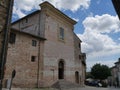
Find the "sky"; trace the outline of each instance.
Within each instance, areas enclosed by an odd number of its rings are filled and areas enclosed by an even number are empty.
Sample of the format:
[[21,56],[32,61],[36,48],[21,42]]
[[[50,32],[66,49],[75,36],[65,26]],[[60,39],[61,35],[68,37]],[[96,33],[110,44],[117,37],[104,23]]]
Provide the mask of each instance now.
[[77,23],[74,27],[74,31],[77,35],[82,41],[82,52],[86,53],[87,59],[86,58],[87,67],[87,71],[90,71],[91,68],[94,64],[99,63],[107,65],[110,67],[112,67],[113,66],[116,61],[117,63],[119,56],[120,58],[120,21],[115,11],[112,3],[111,0],[14,0],[13,14],[12,18],[12,22],[13,22],[39,9],[40,9],[39,4],[45,1],[48,1],[58,9],[67,15],[71,18],[77,21]]

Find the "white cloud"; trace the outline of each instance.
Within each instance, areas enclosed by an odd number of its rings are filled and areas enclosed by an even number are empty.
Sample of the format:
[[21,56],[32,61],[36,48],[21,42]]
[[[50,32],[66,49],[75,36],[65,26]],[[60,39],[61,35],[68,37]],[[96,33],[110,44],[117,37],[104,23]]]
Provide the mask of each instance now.
[[77,22],[80,20],[77,18],[71,18]]
[[[117,54],[120,54],[120,44],[116,43],[113,38],[109,36],[109,33],[113,33],[113,32],[115,33],[120,32],[120,23],[118,18],[116,17],[118,16],[112,16],[107,14],[103,14],[105,15],[99,16],[97,15],[93,17],[94,16],[89,17],[85,17],[87,18],[83,21],[83,24],[85,29],[83,34],[78,34],[78,38],[79,36],[82,41],[83,41],[82,46],[82,51],[86,53],[87,53],[87,59],[88,61],[86,62],[90,62],[92,66],[92,63],[96,63],[98,61],[91,61],[94,60],[97,58],[107,57],[111,57]],[[88,64],[88,67],[90,67],[90,64]]]
[[88,9],[87,8],[89,7],[90,3],[91,0],[14,0],[14,8],[13,13],[19,16],[20,18],[24,16],[26,14],[22,11],[24,10],[25,11],[31,11],[33,9],[39,9],[39,7],[40,9],[39,4],[45,1],[47,1],[54,5],[56,8],[66,10],[70,10],[74,12],[78,10],[80,8]]
[[105,14],[101,16],[96,15],[95,17],[87,17],[83,22],[83,24],[85,28],[85,30],[83,34],[78,34],[78,35],[83,42],[83,51],[88,52],[86,53],[98,52],[103,50],[103,51],[107,50],[106,51],[114,50],[112,49],[116,49],[120,48],[118,47],[119,45],[115,42],[114,41],[111,37],[108,36],[108,33],[115,32],[120,32],[120,24],[119,20],[116,16],[112,16],[107,14]]
[[94,31],[98,31],[97,32],[99,31],[101,33],[108,33],[113,31],[116,32],[120,32],[120,22],[117,16],[112,16],[108,14],[104,14],[101,16],[97,15],[94,17],[87,17],[83,22],[83,26],[84,24],[85,29],[90,29]]
[[[88,8],[90,4],[90,0],[58,0],[57,4],[58,2],[57,6],[55,5],[57,8],[62,9],[74,11],[76,11],[80,8],[88,9],[86,8]],[[48,1],[49,1],[50,0],[48,0]]]
[[25,11],[28,12],[26,11],[31,11],[33,9],[38,9],[39,8],[39,4],[37,3],[40,3],[41,0],[14,0],[13,14],[18,16],[20,18],[26,16],[25,12],[24,11]]
[[17,14],[19,18],[21,18],[25,16],[27,16],[19,9],[17,9],[14,5],[13,10],[13,14]]

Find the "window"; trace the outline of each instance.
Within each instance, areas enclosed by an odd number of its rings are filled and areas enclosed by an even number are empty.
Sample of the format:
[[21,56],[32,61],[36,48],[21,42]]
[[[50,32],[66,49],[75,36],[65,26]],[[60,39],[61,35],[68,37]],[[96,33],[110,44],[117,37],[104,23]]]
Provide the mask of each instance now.
[[9,39],[9,43],[13,44],[14,43],[15,43],[16,38],[16,34],[11,32],[10,35]]
[[64,30],[61,26],[59,32],[59,38],[60,40],[64,40]]
[[32,46],[37,46],[37,41],[36,40],[32,40]]
[[79,44],[79,49],[81,46],[79,42]]
[[79,59],[81,59],[81,55],[79,55]]
[[28,18],[22,20],[22,24],[27,24],[28,22]]
[[25,22],[26,23],[28,23],[28,19],[26,17]]
[[36,56],[31,56],[31,62],[35,62],[36,58]]

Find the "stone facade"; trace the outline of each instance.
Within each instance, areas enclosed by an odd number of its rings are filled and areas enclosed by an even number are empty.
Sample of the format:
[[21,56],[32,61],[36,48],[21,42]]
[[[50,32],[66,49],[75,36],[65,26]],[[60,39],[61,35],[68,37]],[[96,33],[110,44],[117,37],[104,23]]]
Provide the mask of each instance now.
[[117,86],[120,87],[120,57],[118,61],[118,62],[115,63],[115,64],[117,71],[117,75],[116,73],[117,77],[116,79],[117,83]]
[[[29,86],[33,87],[37,85],[38,69],[38,59],[40,55],[39,51],[40,51],[39,47],[39,43],[41,39],[39,37],[37,38],[34,36],[32,36],[28,34],[20,32],[16,30],[12,30],[12,34],[13,32],[16,36],[15,43],[9,43],[8,47],[8,51],[6,67],[6,71],[5,78],[9,80],[11,78],[12,72],[15,68],[16,72],[16,74],[13,84],[16,87],[24,87]],[[32,41],[35,40],[37,42],[36,45],[37,46],[32,46]],[[31,60],[33,55],[34,57],[35,55],[35,60],[33,61]]]
[[74,54],[75,58],[75,62],[74,60],[75,64],[75,68],[76,66],[75,71],[78,72],[79,76],[79,77],[75,79],[77,80],[74,80],[82,86],[84,86],[85,77],[86,69],[86,60],[85,62],[86,58],[86,55],[85,54],[81,52],[81,44],[82,42],[74,32],[74,48],[75,54],[74,52],[75,56]]
[[[60,79],[63,79],[70,82],[79,84],[82,86],[84,85],[85,73],[85,56],[86,55],[81,52],[81,40],[75,35],[73,31],[74,29],[74,24],[76,24],[76,22],[67,16],[47,2],[43,2],[45,3],[40,4],[41,8],[40,12],[39,10],[15,22],[12,25],[13,29],[14,28],[18,30],[13,30],[14,32],[17,31],[16,34],[16,43],[12,44],[9,45],[8,56],[6,67],[7,67],[6,72],[6,79],[10,78],[12,70],[15,69],[16,71],[16,76],[14,80],[13,85],[15,87],[48,87],[52,85]],[[36,40],[38,45],[35,47],[31,46],[32,39]],[[31,62],[31,56],[35,56],[35,62]],[[20,32],[24,32],[25,33],[20,33]]]
[[113,85],[111,86],[116,86],[120,87],[120,57],[118,61],[118,62],[115,63],[115,67],[114,65],[111,69],[111,76],[108,78],[109,84]]
[[12,10],[13,0],[0,0],[0,90],[2,88],[2,84],[4,76],[5,65],[7,53],[8,40],[10,27],[11,20]]
[[7,18],[7,12],[6,5],[8,5],[9,1],[10,0],[5,1],[7,2],[5,4],[4,0],[1,0],[0,3],[0,54],[1,56],[2,47],[3,35],[4,37],[3,33],[4,35],[3,31],[4,31]]
[[[10,26],[10,23],[9,23],[11,19],[11,13],[12,13],[12,10],[10,10],[10,5],[12,3],[13,0],[6,0],[5,2],[4,0],[0,0],[0,57],[1,57],[2,48],[3,48],[4,35],[5,35],[5,31],[6,29],[8,30]],[[8,8],[9,8],[9,11],[11,11],[11,12],[8,12]],[[9,16],[8,13],[9,13]],[[9,21],[8,20],[9,20]],[[6,28],[7,27],[7,28]]]

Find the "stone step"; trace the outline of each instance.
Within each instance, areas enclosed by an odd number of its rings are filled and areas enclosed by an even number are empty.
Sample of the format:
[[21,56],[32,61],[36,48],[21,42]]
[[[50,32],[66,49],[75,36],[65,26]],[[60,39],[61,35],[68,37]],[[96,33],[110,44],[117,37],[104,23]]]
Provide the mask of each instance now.
[[72,83],[68,81],[62,80],[60,80],[58,81],[52,85],[53,88],[64,89],[77,88],[81,87],[80,86],[79,84]]

